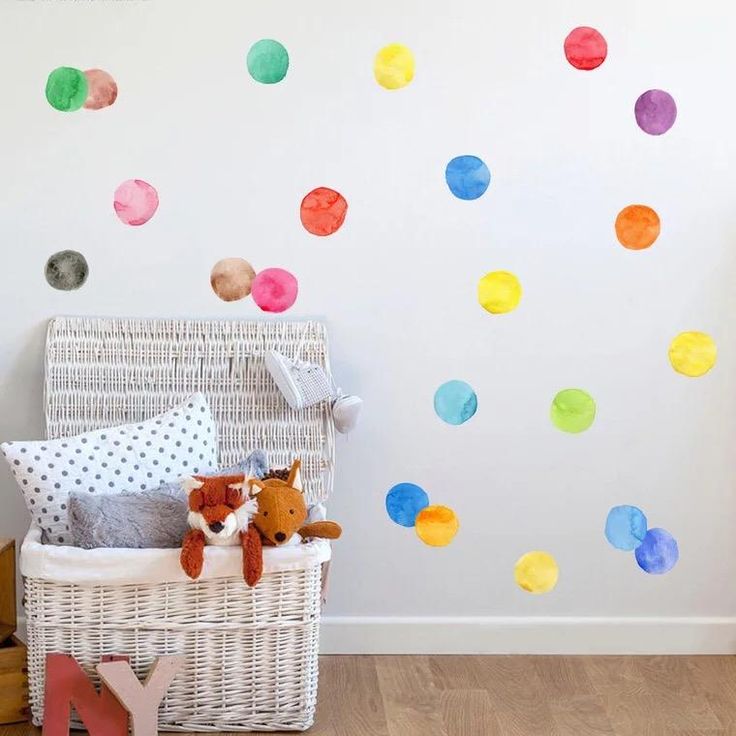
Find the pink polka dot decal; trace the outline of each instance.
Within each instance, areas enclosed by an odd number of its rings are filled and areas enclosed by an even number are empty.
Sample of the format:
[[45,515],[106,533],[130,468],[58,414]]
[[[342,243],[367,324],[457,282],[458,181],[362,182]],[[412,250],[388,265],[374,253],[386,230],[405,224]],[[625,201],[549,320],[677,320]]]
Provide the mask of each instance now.
[[269,268],[258,273],[252,284],[251,296],[262,311],[276,313],[285,311],[293,305],[297,297],[298,291],[298,283],[296,278],[288,271],[278,268]]
[[127,225],[138,226],[147,223],[154,215],[159,205],[159,199],[156,189],[147,182],[136,179],[132,179],[124,182],[116,189],[114,197],[114,209],[119,219]]

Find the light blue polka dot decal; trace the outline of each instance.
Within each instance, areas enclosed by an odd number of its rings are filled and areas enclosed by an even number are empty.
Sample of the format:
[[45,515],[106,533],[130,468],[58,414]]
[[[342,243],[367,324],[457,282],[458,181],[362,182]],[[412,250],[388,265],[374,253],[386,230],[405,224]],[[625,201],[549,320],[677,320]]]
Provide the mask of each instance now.
[[386,495],[386,509],[389,516],[395,523],[407,527],[413,527],[418,513],[430,504],[427,493],[419,486],[412,483],[405,482],[393,486]]
[[477,412],[477,397],[471,386],[464,381],[452,380],[441,385],[434,394],[434,409],[438,416],[448,424],[459,425],[469,420]]
[[644,540],[647,532],[647,518],[639,508],[629,505],[620,505],[612,508],[609,512],[605,527],[605,535],[610,544],[617,549],[627,551],[635,550]]
[[464,200],[474,200],[483,195],[489,186],[491,175],[487,165],[479,158],[472,155],[463,155],[452,159],[447,165],[445,174],[447,183],[450,190],[457,198]]
[[679,560],[679,550],[677,542],[669,532],[659,527],[648,530],[643,542],[635,551],[635,555],[638,565],[646,572],[652,574],[663,574],[671,570]]

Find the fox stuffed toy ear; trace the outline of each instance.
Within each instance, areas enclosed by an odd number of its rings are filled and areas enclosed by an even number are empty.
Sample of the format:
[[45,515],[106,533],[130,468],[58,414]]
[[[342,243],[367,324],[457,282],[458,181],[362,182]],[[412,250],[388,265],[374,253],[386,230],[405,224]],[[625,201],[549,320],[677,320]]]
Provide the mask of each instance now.
[[[335,521],[322,521],[306,524],[308,513],[302,490],[300,467],[300,459],[293,462],[286,479],[274,477],[263,480],[249,480],[251,496],[257,501],[258,508],[253,518],[253,525],[259,534],[262,545],[275,546],[289,543],[295,535],[299,535],[300,541],[313,537],[336,539],[340,537],[342,532],[341,528]],[[256,578],[255,571],[247,571],[246,580]]]
[[262,570],[262,555],[260,534],[250,522],[258,507],[258,502],[249,497],[245,489],[245,475],[190,477],[183,480],[183,488],[188,494],[188,520],[191,527],[183,539],[180,560],[182,568],[190,578],[195,579],[200,576],[203,566],[205,545],[232,546],[240,544],[243,551],[243,572],[249,585],[256,584],[249,581],[260,577]]

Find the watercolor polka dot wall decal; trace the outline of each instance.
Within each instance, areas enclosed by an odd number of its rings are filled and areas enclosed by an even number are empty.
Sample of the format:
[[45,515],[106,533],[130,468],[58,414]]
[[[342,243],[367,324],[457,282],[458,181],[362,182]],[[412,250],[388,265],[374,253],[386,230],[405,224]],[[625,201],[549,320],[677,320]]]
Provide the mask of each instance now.
[[401,44],[395,43],[383,47],[377,54],[374,61],[374,75],[378,84],[386,89],[392,90],[399,89],[406,86],[413,80],[415,69],[414,57],[410,49]]
[[156,189],[144,180],[132,179],[124,182],[116,189],[114,196],[114,209],[119,219],[124,223],[131,226],[139,226],[148,222],[154,215],[159,205],[159,199]]
[[393,486],[387,494],[385,502],[387,512],[392,521],[404,527],[413,527],[418,513],[429,505],[429,499],[427,493],[419,486],[412,483],[404,482]]
[[257,275],[249,262],[241,258],[234,257],[222,259],[215,264],[210,275],[210,281],[212,288],[219,298],[226,302],[235,301],[245,298],[251,293],[252,283]]
[[298,281],[290,272],[280,268],[270,268],[259,272],[253,281],[251,294],[255,302],[262,311],[276,313],[285,311],[293,305],[297,297],[298,291]]
[[649,206],[638,204],[634,204],[626,207],[619,212],[615,222],[615,229],[618,240],[625,248],[633,250],[642,250],[650,247],[656,240],[660,233],[660,220],[658,214]]
[[679,560],[679,550],[677,542],[669,532],[659,527],[648,530],[643,541],[635,550],[636,561],[641,569],[650,574],[664,574],[671,570]]
[[446,182],[453,195],[462,200],[474,200],[482,196],[489,186],[491,175],[487,165],[479,158],[473,155],[462,155],[452,159],[447,165],[445,174]]
[[479,304],[487,311],[493,314],[503,314],[514,310],[518,305],[522,296],[522,287],[517,277],[512,273],[505,271],[494,271],[486,274],[479,280],[477,294]]
[[594,421],[596,413],[596,404],[592,397],[585,391],[575,388],[561,390],[556,394],[551,405],[550,414],[553,424],[562,431],[570,433],[579,433],[588,429]]
[[529,593],[540,594],[549,592],[556,586],[559,576],[559,570],[556,560],[550,553],[543,551],[530,551],[521,556],[517,561],[514,568],[515,581],[519,587]]
[[283,80],[287,73],[289,65],[289,56],[285,47],[278,41],[271,39],[262,39],[252,45],[247,56],[247,67],[251,76],[255,81],[265,84],[274,84]]
[[717,346],[710,336],[701,332],[691,331],[681,333],[672,340],[668,353],[670,362],[675,371],[689,377],[700,377],[712,369],[716,362],[717,356]]
[[98,69],[91,69],[84,72],[88,85],[88,94],[84,104],[84,109],[98,110],[109,106],[113,104],[117,98],[118,92],[117,84],[111,75],[105,71]]
[[677,117],[677,107],[673,98],[667,91],[656,89],[645,91],[635,102],[635,114],[636,122],[643,131],[651,135],[662,135],[672,127]]
[[637,548],[643,541],[647,532],[647,519],[643,512],[637,507],[629,505],[622,505],[611,508],[606,520],[605,535],[609,543],[618,550],[631,551]]
[[598,67],[605,61],[607,54],[607,42],[600,32],[590,27],[582,26],[574,29],[569,33],[564,42],[564,53],[569,63],[578,70],[592,70]]
[[469,420],[477,412],[477,397],[475,392],[469,384],[460,380],[451,380],[442,384],[436,391],[434,397],[434,409],[438,416],[447,423],[453,425],[460,425]]
[[82,254],[73,250],[62,250],[50,256],[45,265],[45,277],[50,286],[58,290],[69,291],[80,288],[86,282],[89,272],[88,263]]
[[45,90],[46,98],[50,105],[57,110],[66,112],[79,110],[84,104],[88,96],[88,82],[84,72],[78,69],[69,67],[60,67],[53,70],[48,77]]
[[415,522],[415,530],[421,541],[430,546],[441,547],[449,545],[458,532],[459,526],[459,521],[455,513],[451,508],[441,505],[432,505],[423,509],[417,514]]
[[325,187],[318,187],[307,194],[301,202],[300,211],[300,219],[305,229],[312,234],[319,236],[327,236],[336,232],[344,222],[348,207],[347,201],[338,191]]

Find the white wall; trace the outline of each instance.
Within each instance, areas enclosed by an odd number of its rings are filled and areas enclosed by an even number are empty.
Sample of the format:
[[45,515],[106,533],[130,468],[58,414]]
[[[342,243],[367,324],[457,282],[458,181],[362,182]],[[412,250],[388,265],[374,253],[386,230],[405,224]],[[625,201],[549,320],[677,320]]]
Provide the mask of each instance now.
[[[2,66],[0,245],[4,254],[0,327],[0,439],[35,438],[42,434],[41,389],[45,320],[56,314],[261,318],[252,300],[225,304],[210,291],[209,270],[223,256],[243,256],[257,267],[283,266],[298,275],[301,295],[287,317],[321,317],[330,323],[336,379],[367,402],[361,428],[338,446],[339,472],[331,513],[347,530],[335,549],[326,645],[350,650],[360,644],[339,643],[345,627],[375,616],[365,648],[392,648],[384,626],[402,617],[422,617],[440,650],[457,617],[501,628],[501,636],[477,648],[503,649],[505,626],[534,617],[635,623],[640,617],[725,626],[716,648],[728,648],[736,609],[734,518],[736,237],[735,99],[731,89],[736,10],[727,2],[539,0],[522,2],[379,0],[369,5],[332,0],[311,3],[155,0],[5,0],[0,7],[0,59]],[[616,503],[636,503],[678,539],[682,559],[668,576],[646,576],[630,556],[611,549],[601,534],[607,510]],[[400,480],[418,483],[460,517],[461,532],[448,548],[431,549],[387,518],[384,493]],[[43,92],[48,71],[60,65],[106,68],[119,83],[119,100],[108,110],[62,114],[47,105]],[[321,184],[340,190],[350,203],[346,224],[330,238],[312,238],[300,225],[297,206],[306,192]],[[686,328],[706,331],[717,341],[720,361],[708,376],[690,381],[672,371],[666,358],[669,340]],[[555,430],[547,416],[554,392],[571,385],[588,389],[598,402],[598,418],[590,431],[574,437]],[[112,213],[112,193],[121,181],[135,176],[156,185],[162,202],[156,217],[140,229],[123,226]],[[616,242],[612,222],[623,205],[649,203],[662,217],[662,235],[649,251],[629,252]],[[470,203],[451,197],[442,175],[448,159],[467,152],[485,159],[494,177],[485,197]],[[496,319],[479,308],[474,293],[479,276],[498,268],[516,272],[525,294],[518,311]],[[514,586],[512,568],[517,556],[531,549],[549,549],[560,563],[560,583],[551,594],[532,597]],[[446,426],[435,416],[431,401],[437,385],[453,377],[470,381],[479,396],[479,413],[463,427]],[[576,25],[595,25],[608,38],[609,59],[594,73],[576,72],[562,56],[562,39]],[[244,64],[249,45],[262,36],[280,39],[291,55],[286,82],[268,87],[252,82]],[[372,58],[380,47],[397,40],[416,54],[416,80],[404,89],[390,94],[372,80]],[[661,137],[646,136],[634,123],[633,104],[640,93],[655,86],[672,92],[680,112],[673,130]],[[87,285],[71,294],[51,290],[42,274],[47,256],[66,247],[84,252],[92,270]],[[22,536],[28,519],[9,473],[2,467],[0,535]],[[582,649],[598,637],[573,624],[557,649]],[[675,648],[678,637],[655,625],[649,648]],[[408,649],[419,626],[408,618],[401,630]],[[647,648],[640,636],[611,649]],[[556,649],[544,637],[527,648]],[[473,648],[473,626],[458,649]]]

